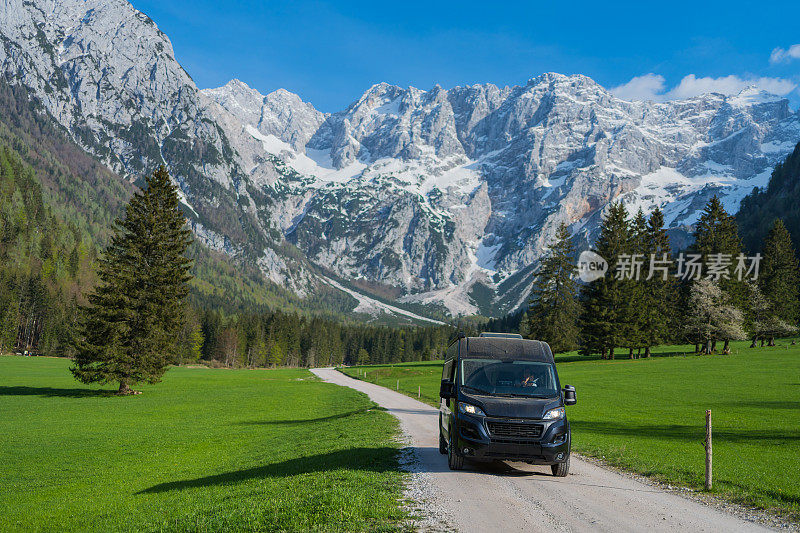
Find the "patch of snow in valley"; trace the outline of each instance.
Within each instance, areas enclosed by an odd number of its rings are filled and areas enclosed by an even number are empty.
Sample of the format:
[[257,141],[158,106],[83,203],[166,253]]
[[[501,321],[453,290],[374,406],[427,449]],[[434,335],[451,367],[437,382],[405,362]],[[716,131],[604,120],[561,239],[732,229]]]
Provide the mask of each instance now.
[[394,314],[400,315],[417,320],[419,320],[441,325],[444,325],[444,322],[418,315],[414,313],[379,301],[352,290],[333,280],[323,276],[322,278],[325,282],[355,298],[359,302],[353,312],[370,314],[374,316],[381,313]]
[[492,272],[496,272],[496,264],[495,257],[498,250],[502,247],[502,243],[498,242],[488,247],[483,239],[480,243],[475,253],[476,261],[477,266],[481,268]]
[[282,141],[273,135],[264,135],[251,125],[247,125],[246,129],[247,133],[257,140],[261,141],[263,147],[266,152],[280,157],[292,168],[299,173],[307,176],[316,178],[315,186],[319,187],[327,183],[345,183],[361,174],[367,165],[358,161],[352,163],[341,169],[334,168],[331,162],[330,155],[327,151],[308,149],[306,154],[295,152],[289,144]]

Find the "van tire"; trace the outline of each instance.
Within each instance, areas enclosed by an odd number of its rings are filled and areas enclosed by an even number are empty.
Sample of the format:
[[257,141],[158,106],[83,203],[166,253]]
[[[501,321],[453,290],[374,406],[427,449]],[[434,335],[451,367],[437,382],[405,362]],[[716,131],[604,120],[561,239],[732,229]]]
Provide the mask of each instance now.
[[453,428],[450,428],[450,439],[449,444],[447,448],[448,454],[448,465],[451,470],[460,470],[463,468],[464,458],[460,455],[456,449]]
[[448,452],[448,447],[447,442],[444,438],[441,432],[441,428],[440,427],[439,434],[439,453],[445,456]]
[[570,460],[570,456],[568,455],[565,461],[561,463],[551,465],[551,469],[553,476],[560,477],[566,477],[569,472]]

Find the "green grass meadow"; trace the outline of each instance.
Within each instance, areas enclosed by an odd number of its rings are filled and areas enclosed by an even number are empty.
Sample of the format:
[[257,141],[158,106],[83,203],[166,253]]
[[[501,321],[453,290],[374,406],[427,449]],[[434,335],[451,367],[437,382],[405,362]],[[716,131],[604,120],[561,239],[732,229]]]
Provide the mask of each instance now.
[[159,385],[138,387],[144,394],[121,398],[78,384],[68,372],[69,360],[14,357],[0,357],[0,531],[239,531],[243,530],[294,531],[396,530],[406,527],[401,495],[403,475],[398,468],[395,419],[377,408],[361,393],[322,382],[306,370],[214,370],[202,368],[172,368]]
[[[603,361],[583,360],[575,354],[557,356],[557,366],[562,384],[575,385],[579,403],[567,409],[573,433],[573,450],[600,458],[611,464],[664,481],[702,489],[704,477],[704,422],[706,409],[712,409],[714,492],[739,503],[772,509],[800,521],[800,346],[789,346],[785,339],[779,347],[750,349],[745,342],[733,343],[733,355],[694,356],[690,346],[661,347],[651,359]],[[441,361],[386,366],[344,368],[345,373],[395,389],[399,381],[399,390],[416,398],[420,386],[423,401],[437,405]]]

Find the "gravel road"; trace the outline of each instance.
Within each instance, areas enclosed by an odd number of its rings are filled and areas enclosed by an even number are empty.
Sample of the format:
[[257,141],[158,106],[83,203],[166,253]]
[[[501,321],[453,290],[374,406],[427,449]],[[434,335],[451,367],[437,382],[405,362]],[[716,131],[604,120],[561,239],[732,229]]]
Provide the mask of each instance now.
[[712,532],[771,531],[763,526],[725,513],[715,508],[602,468],[573,456],[568,478],[552,478],[549,467],[509,462],[505,467],[467,463],[465,471],[452,472],[448,469],[446,458],[438,453],[438,409],[386,388],[351,378],[329,367],[311,370],[323,380],[364,392],[376,403],[398,418],[411,448],[408,454],[412,476],[410,491],[412,497],[420,501],[427,518],[421,525],[422,529],[452,528],[460,532],[520,531],[705,531]]

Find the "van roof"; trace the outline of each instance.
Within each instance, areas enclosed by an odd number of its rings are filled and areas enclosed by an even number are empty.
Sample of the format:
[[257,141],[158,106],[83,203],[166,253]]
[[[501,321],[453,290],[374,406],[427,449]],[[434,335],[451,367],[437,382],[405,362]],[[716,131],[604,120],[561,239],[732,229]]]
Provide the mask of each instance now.
[[548,344],[542,341],[516,338],[488,337],[466,337],[459,339],[461,356],[503,359],[519,359],[549,362],[555,362],[552,353]]
[[523,339],[522,335],[518,333],[510,333],[488,332],[482,332],[478,335],[481,337],[505,338]]

